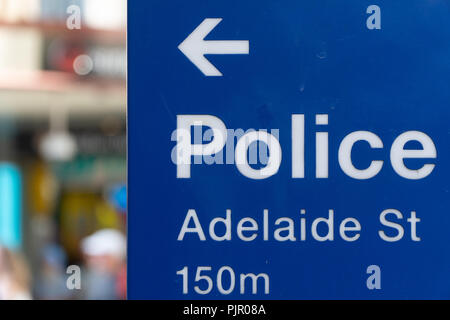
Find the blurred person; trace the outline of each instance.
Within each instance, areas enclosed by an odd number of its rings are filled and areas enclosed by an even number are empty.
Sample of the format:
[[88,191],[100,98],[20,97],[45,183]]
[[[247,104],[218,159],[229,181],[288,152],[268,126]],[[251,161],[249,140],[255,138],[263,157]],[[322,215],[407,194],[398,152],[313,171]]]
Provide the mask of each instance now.
[[24,259],[19,253],[13,252],[3,247],[0,247],[0,300],[31,300],[30,286],[31,276],[27,265]]
[[38,276],[35,287],[36,298],[46,300],[63,300],[72,298],[72,294],[66,285],[66,279],[65,268],[67,259],[64,251],[58,244],[49,244],[43,248],[41,256],[41,263]]
[[81,245],[81,249],[85,262],[85,269],[82,274],[84,275],[82,285],[82,289],[84,293],[84,298],[90,300],[116,300],[125,298],[124,287],[124,272],[126,264],[126,237],[120,232],[113,229],[103,229],[83,239]]

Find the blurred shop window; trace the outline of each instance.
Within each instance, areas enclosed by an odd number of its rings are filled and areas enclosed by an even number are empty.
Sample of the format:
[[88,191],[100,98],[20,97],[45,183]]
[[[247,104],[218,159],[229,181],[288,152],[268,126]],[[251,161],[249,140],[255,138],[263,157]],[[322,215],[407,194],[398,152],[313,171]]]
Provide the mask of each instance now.
[[7,22],[30,21],[34,21],[38,20],[40,12],[40,2],[35,0],[13,0],[15,1],[7,0],[0,0],[0,19]]
[[[0,250],[5,250],[4,261],[0,260],[0,299],[11,296],[41,299],[76,299],[96,296],[108,299],[124,298],[126,289],[126,261],[115,254],[93,254],[84,252],[82,242],[101,230],[113,230],[125,236],[126,225],[126,0],[0,0],[0,136]],[[65,286],[66,267],[73,264],[79,265],[82,270],[90,270],[91,291],[68,290]],[[71,14],[68,9],[75,6],[80,15],[80,28],[69,28],[67,22]],[[96,293],[95,275],[99,272],[97,266],[107,267],[108,273],[101,273],[105,289]],[[10,267],[13,263],[22,264],[26,272],[14,273]]]
[[0,20],[7,22],[33,22],[41,20],[50,21],[56,21],[65,22],[65,18],[69,7],[73,5],[79,6],[84,14],[84,23],[91,28],[110,29],[122,28],[126,23],[126,1],[120,0],[0,0]]
[[25,72],[38,70],[41,68],[42,52],[42,36],[38,31],[30,29],[16,29],[4,28],[0,30],[0,71],[4,74],[8,73],[8,75],[13,71],[20,71]]

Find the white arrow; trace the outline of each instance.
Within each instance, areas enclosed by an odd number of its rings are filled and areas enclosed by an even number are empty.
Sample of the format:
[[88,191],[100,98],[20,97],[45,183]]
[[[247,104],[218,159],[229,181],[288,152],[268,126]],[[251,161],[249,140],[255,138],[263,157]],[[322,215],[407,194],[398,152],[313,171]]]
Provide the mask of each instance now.
[[249,54],[249,41],[207,41],[203,39],[222,21],[222,18],[206,18],[177,48],[206,76],[222,76],[222,73],[203,56],[206,54]]

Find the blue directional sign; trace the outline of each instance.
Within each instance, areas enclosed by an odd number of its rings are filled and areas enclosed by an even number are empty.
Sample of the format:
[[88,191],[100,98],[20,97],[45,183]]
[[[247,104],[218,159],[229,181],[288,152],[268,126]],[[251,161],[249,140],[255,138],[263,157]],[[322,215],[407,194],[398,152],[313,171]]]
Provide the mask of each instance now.
[[417,299],[450,298],[450,8],[448,0],[373,1],[369,0],[327,1],[222,0],[210,1],[153,0],[130,2],[128,34],[129,92],[128,121],[129,299]]

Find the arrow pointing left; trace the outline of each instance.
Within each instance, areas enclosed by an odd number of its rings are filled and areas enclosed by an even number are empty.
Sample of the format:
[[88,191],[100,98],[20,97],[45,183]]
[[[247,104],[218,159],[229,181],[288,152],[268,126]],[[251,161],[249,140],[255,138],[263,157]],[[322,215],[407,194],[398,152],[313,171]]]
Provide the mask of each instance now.
[[249,41],[233,41],[227,40],[221,41],[203,40],[222,20],[222,18],[206,18],[177,48],[206,76],[222,76],[222,74],[210,61],[203,56],[206,54],[249,54]]

